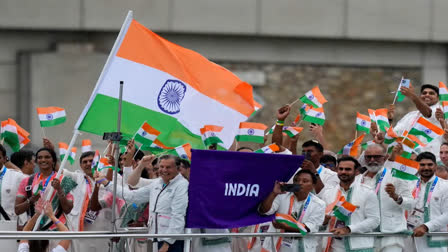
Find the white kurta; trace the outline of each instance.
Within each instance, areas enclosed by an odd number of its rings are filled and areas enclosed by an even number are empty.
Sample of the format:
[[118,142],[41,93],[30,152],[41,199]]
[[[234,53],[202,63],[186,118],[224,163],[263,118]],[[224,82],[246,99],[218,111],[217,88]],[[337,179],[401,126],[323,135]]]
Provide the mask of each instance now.
[[[408,113],[399,121],[397,123],[394,129],[397,134],[400,135],[406,130],[409,131],[416,118],[417,118],[423,115],[417,110]],[[427,151],[433,153],[438,161],[440,160],[439,154],[440,148],[441,143],[442,145],[443,139],[443,135],[434,139],[424,147],[419,147],[420,152]],[[440,107],[439,103],[438,103],[430,107],[432,111],[430,118],[425,118],[435,125],[441,127],[440,122],[436,119],[435,114],[436,109]],[[417,136],[422,142],[427,143],[427,139],[421,136]]]
[[[367,187],[357,182],[353,182],[349,190],[351,192],[350,203],[358,207],[351,216],[348,226],[352,233],[364,233],[371,232],[380,225],[379,203],[375,193]],[[339,186],[326,188],[318,195],[328,206],[335,202],[339,191],[341,196],[344,196],[348,201],[348,192]],[[363,249],[373,249],[374,245],[374,237],[351,237],[343,239],[348,239],[348,245],[350,250]],[[333,251],[346,251],[345,242],[342,240],[333,239],[332,245]],[[324,236],[322,248],[325,248],[328,240],[328,238]],[[337,245],[339,245],[339,249],[337,249]],[[329,228],[327,227],[327,232]]]
[[[28,175],[3,167],[0,171],[0,175],[4,171],[6,172],[0,180],[1,196],[1,204],[5,211],[8,215],[11,220],[17,220],[17,216],[14,209],[15,207],[15,200],[17,191],[22,180],[28,177]],[[0,219],[4,219],[3,218],[0,214]],[[26,216],[26,212],[24,215]]]
[[[422,182],[416,198],[415,208],[424,211],[424,219],[422,219],[420,224],[425,224],[428,228],[429,232],[447,231],[448,219],[448,182],[445,181],[439,178],[429,199],[429,208],[425,210],[425,206],[427,206],[427,202],[425,200],[425,195],[429,195],[430,188],[435,180],[436,176],[434,176],[426,183]],[[447,251],[448,240],[447,237],[415,237],[414,240],[417,252],[443,252]],[[409,213],[414,213],[414,210]]]
[[[307,226],[310,230],[310,232],[317,232],[325,217],[325,202],[320,199],[312,193],[310,193],[311,200],[301,222]],[[311,252],[315,251],[318,243],[317,237],[306,237],[300,238],[302,241],[298,239],[289,239],[290,242],[287,242],[287,239],[283,239],[279,252],[291,252],[302,251]],[[288,214],[290,203],[290,199],[293,193],[279,194],[275,199],[270,210],[264,214],[269,215],[279,213]],[[300,210],[305,203],[306,199],[302,201],[297,201],[296,198],[293,202],[292,211],[292,215],[301,216]],[[263,248],[268,251],[271,251],[273,241],[276,246],[278,238],[273,239],[269,237],[263,241]],[[268,232],[281,232],[281,230],[275,229],[271,223]],[[299,243],[303,241],[303,247],[300,248]]]
[[[386,161],[385,168],[379,170],[376,177],[371,179],[366,176],[367,172],[361,175],[357,176],[357,181],[360,183],[365,185],[375,192],[378,179],[384,170],[386,169],[385,175],[379,187],[377,195],[379,202],[381,220],[380,225],[380,231],[386,233],[395,233],[402,232],[407,230],[407,224],[405,216],[405,210],[412,210],[414,203],[414,199],[411,192],[412,187],[411,182],[392,177],[391,170],[391,166],[392,162]],[[381,248],[384,248],[392,246],[399,246],[404,249],[406,240],[402,237],[392,237],[387,237],[381,238],[380,244]],[[404,199],[401,205],[397,204],[389,195],[385,190],[385,186],[391,182],[395,187],[396,193]]]

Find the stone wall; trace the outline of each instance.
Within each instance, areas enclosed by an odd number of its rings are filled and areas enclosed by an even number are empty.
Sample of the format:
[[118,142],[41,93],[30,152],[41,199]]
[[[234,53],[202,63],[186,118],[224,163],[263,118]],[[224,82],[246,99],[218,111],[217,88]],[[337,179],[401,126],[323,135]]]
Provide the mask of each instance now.
[[[390,92],[395,91],[402,75],[411,80],[419,90],[422,77],[421,70],[417,68],[356,67],[348,67],[316,65],[282,64],[224,63],[219,63],[232,71],[262,71],[266,77],[266,83],[262,86],[255,86],[254,91],[264,99],[264,107],[250,121],[261,122],[271,127],[275,121],[276,110],[281,106],[297,99],[317,84],[328,101],[324,106],[326,118],[326,122],[324,126],[324,131],[331,150],[338,151],[355,137],[355,123],[357,111],[367,115],[367,109],[385,108],[393,102],[394,94]],[[407,112],[416,109],[408,99],[396,105],[396,119],[400,118]],[[291,114],[287,120],[287,124],[294,120],[302,103],[298,102],[293,106]],[[303,122],[300,126],[305,127],[300,142],[311,138],[308,128],[309,122]],[[372,140],[369,135],[364,141]]]

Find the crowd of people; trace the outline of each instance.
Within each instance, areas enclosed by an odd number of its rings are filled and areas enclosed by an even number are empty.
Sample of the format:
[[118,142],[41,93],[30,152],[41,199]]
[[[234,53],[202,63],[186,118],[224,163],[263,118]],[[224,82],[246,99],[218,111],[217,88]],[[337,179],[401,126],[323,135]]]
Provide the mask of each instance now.
[[[419,163],[418,180],[399,179],[393,176],[394,161],[403,154],[403,145],[399,142],[389,151],[384,143],[385,133],[380,131],[374,122],[371,126],[372,144],[354,156],[337,155],[328,148],[322,126],[312,124],[309,126],[315,137],[301,144],[301,153],[298,149],[299,135],[287,138],[283,133],[283,126],[290,112],[290,105],[285,105],[279,109],[276,116],[278,120],[272,134],[272,142],[280,146],[279,154],[302,155],[306,158],[290,181],[274,181],[272,192],[259,203],[258,215],[286,214],[293,217],[309,233],[328,231],[337,236],[333,237],[306,236],[301,237],[247,238],[193,238],[191,251],[272,251],[380,251],[384,252],[405,251],[447,251],[448,237],[424,236],[429,232],[448,231],[448,131],[444,115],[439,104],[439,91],[436,86],[424,84],[418,96],[412,88],[402,87],[400,92],[415,103],[416,110],[410,112],[393,126],[398,135],[402,134],[421,115],[445,130],[445,134],[414,151],[410,159]],[[160,155],[146,154],[136,149],[133,139],[128,142],[125,152],[121,153],[118,167],[100,171],[91,168],[96,153],[90,151],[84,152],[79,159],[80,169],[74,172],[63,168],[61,177],[55,177],[60,165],[53,143],[44,137],[42,148],[35,152],[24,150],[14,153],[8,159],[5,148],[0,145],[0,211],[2,220],[17,221],[17,230],[30,231],[36,224],[39,231],[110,231],[112,208],[119,217],[114,224],[120,227],[148,227],[150,234],[181,234],[185,232],[185,219],[188,202],[188,188],[190,172],[190,161],[171,155]],[[113,242],[106,239],[79,240],[19,241],[18,251],[73,251],[108,251]],[[184,240],[166,237],[149,242],[144,239],[128,241],[124,239],[114,239],[113,243],[120,252],[130,248],[134,251],[184,251]],[[303,232],[299,228],[275,221],[234,229],[191,229],[192,233],[265,232]],[[357,208],[345,219],[337,218],[333,212],[342,198]],[[117,179],[117,206],[113,207],[113,169],[120,169]],[[351,236],[349,234],[375,232],[398,234],[394,236],[374,237]],[[109,143],[106,153],[110,163],[115,164],[114,152],[119,150]],[[389,124],[394,125],[394,104],[388,108]],[[240,148],[231,150],[252,153],[252,148],[239,144]],[[285,184],[299,184],[298,190],[285,191]],[[49,201],[45,201],[48,185],[54,189]],[[37,163],[38,171],[33,171]],[[209,149],[217,148],[212,144]]]

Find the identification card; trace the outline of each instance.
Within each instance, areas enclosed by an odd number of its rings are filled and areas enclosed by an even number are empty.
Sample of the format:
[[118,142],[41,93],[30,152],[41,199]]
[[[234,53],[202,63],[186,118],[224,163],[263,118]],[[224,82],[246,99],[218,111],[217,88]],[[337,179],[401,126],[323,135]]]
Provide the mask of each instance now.
[[89,224],[93,224],[97,217],[99,212],[97,211],[88,210],[86,213],[85,218],[85,222]]
[[424,218],[423,220],[424,215],[424,211],[421,209],[417,209],[415,208],[411,213],[408,218],[407,223],[408,229],[412,230],[417,227],[424,223]]
[[287,248],[292,248],[292,244],[293,240],[291,237],[284,237],[282,241],[282,246],[289,247]]

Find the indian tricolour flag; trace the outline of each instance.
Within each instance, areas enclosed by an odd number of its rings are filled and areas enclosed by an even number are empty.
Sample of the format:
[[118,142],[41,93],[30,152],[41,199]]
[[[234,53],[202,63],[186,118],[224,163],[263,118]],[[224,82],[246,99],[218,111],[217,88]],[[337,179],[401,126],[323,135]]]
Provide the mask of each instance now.
[[279,223],[283,223],[287,225],[292,228],[299,229],[299,230],[302,235],[306,235],[307,233],[306,227],[301,223],[296,220],[290,215],[278,213],[276,213],[275,216],[275,221]]
[[[59,142],[59,150],[60,160],[63,160],[65,155],[68,153],[68,146],[67,144],[63,142]],[[69,154],[68,161],[73,165],[74,162],[76,157],[76,147],[73,147],[70,153]]]
[[158,154],[164,152],[166,151],[164,150],[174,149],[174,147],[169,147],[163,144],[160,140],[156,139],[148,146],[149,145],[143,145],[139,148],[142,150],[144,150],[149,151],[154,154]]
[[82,153],[84,153],[92,150],[92,146],[91,141],[90,139],[85,139],[83,140],[82,141],[82,149],[81,147]]
[[351,142],[344,146],[338,153],[339,154],[345,155],[349,155],[353,157],[355,157],[358,155],[358,151],[359,147],[360,146],[365,135],[365,133],[364,133]]
[[324,112],[323,107],[317,108],[312,107],[307,111],[303,119],[305,121],[317,124],[322,125],[325,123],[325,116]]
[[418,136],[422,136],[426,139],[428,143],[432,141],[435,138],[442,135],[444,132],[444,130],[428,121],[428,120],[422,117],[420,117],[414,125],[412,129],[410,130],[409,134]]
[[387,128],[387,129],[384,139],[384,143],[387,144],[391,144],[396,141],[396,140],[399,136],[397,135],[393,129],[392,125],[391,127]]
[[276,144],[273,144],[263,147],[260,149],[253,151],[256,153],[274,153],[279,151],[280,149],[278,145]]
[[168,151],[168,153],[174,155],[178,156],[182,159],[191,160],[191,148],[192,148],[190,144],[188,143],[181,146],[179,146],[173,149]]
[[57,107],[40,107],[42,108],[37,108],[37,111],[40,122],[41,127],[50,127],[58,125],[64,123],[66,120],[66,114],[65,109]]
[[135,134],[135,141],[136,141],[144,145],[151,145],[158,135],[160,135],[160,132],[152,127],[146,122],[144,122],[140,128],[139,128]]
[[100,156],[99,152],[97,149],[95,152],[94,158],[93,158],[91,166],[92,170],[92,175],[94,172],[97,168],[99,164]]
[[402,86],[407,87],[409,88],[410,86],[410,79],[406,79],[402,78],[398,87],[397,94],[397,102],[400,102],[404,100],[405,96],[401,93],[400,89]]
[[418,179],[417,174],[419,167],[419,163],[416,161],[411,160],[400,156],[399,156],[397,157],[396,157],[394,162],[392,165],[392,176],[395,177],[406,180],[416,180]]
[[388,152],[390,155],[393,151],[394,146],[398,145],[398,143],[401,143],[403,150],[403,154],[402,152],[401,156],[407,158],[411,158],[411,156],[415,147],[415,143],[408,138],[398,137],[395,141],[388,145]]
[[132,18],[132,12],[129,12],[91,96],[74,129],[101,135],[105,132],[116,132],[116,123],[118,111],[119,85],[120,81],[124,82],[122,113],[123,117],[121,131],[126,136],[131,137],[140,126],[142,121],[146,120],[153,128],[163,130],[157,138],[168,146],[179,146],[189,142],[193,148],[204,149],[201,137],[200,129],[205,125],[219,125],[223,127],[220,137],[225,148],[229,148],[232,144],[237,133],[239,123],[247,120],[255,109],[252,86],[241,80],[235,75],[223,67],[210,61],[198,53],[169,42],[145,27]]
[[383,109],[376,109],[375,112],[376,119],[378,126],[380,130],[381,131],[386,132],[386,128],[388,128],[390,127],[389,122],[387,115],[387,111],[389,111],[385,108],[381,108]]
[[368,134],[370,133],[370,129],[371,121],[370,117],[359,113],[358,111],[357,113],[356,126],[356,130],[359,131],[365,132]]
[[303,127],[292,127],[290,126],[283,130],[283,132],[287,135],[292,138],[293,137],[300,133],[303,129]]
[[97,169],[99,171],[101,171],[105,169],[113,169],[113,165],[112,165],[108,163],[108,159],[104,157],[102,158],[100,158]]
[[267,126],[263,124],[259,123],[243,122],[241,122],[239,127],[239,131],[236,137],[236,141],[241,142],[241,141],[245,142],[264,143],[264,131],[266,130]]
[[224,143],[218,135],[223,129],[223,127],[214,125],[205,125],[204,127],[200,129],[201,135],[202,133],[202,138],[205,146],[208,146],[213,144]]
[[448,101],[448,90],[446,86],[443,82],[439,82],[439,101]]
[[444,115],[445,120],[447,117],[448,119],[448,101],[442,101],[442,103],[441,101]]
[[328,102],[327,101],[321,93],[321,92],[318,86],[316,86],[309,91],[303,96],[300,99],[302,102],[310,105],[316,108],[322,107],[324,103]]
[[300,112],[296,117],[292,124],[295,125],[297,125],[300,120],[301,116]]
[[300,114],[300,115],[304,116],[306,113],[312,106],[311,106],[307,104],[303,104],[299,110]]
[[1,124],[1,139],[3,139],[5,143],[9,145],[11,149],[15,152],[19,151],[21,148],[30,142],[30,140],[28,137],[30,134],[17,124],[14,119],[8,118],[8,120],[2,121]]
[[335,206],[334,205],[333,212],[334,216],[340,220],[345,221],[347,221],[353,213],[357,208],[356,206],[347,201],[346,200],[344,196],[341,196],[339,200]]
[[71,162],[69,163],[73,165],[76,159],[76,154],[77,148],[75,147],[73,147],[70,152],[68,159],[68,161]]

